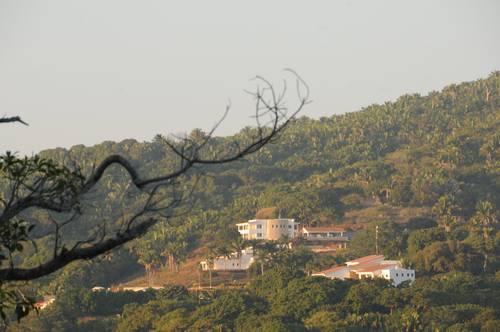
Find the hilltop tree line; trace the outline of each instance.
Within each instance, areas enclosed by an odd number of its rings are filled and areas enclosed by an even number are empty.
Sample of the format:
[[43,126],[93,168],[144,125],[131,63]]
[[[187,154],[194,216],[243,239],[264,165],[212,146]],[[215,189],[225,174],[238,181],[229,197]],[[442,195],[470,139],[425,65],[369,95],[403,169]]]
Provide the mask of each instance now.
[[[495,72],[485,79],[448,86],[441,91],[422,96],[417,94],[403,96],[392,102],[367,107],[357,112],[317,119],[299,117],[274,141],[242,161],[207,168],[202,178],[192,174],[183,179],[183,185],[194,189],[188,201],[178,208],[177,214],[155,225],[150,233],[123,248],[93,262],[79,262],[54,275],[41,279],[36,286],[46,292],[62,292],[76,282],[83,286],[106,285],[137,270],[139,264],[147,270],[164,267],[177,270],[193,250],[200,247],[220,247],[234,242],[239,236],[234,227],[235,223],[252,218],[259,209],[272,206],[277,208],[283,216],[294,218],[304,225],[318,226],[341,223],[350,212],[374,206],[398,209],[409,208],[422,213],[402,219],[394,218],[366,224],[356,235],[349,250],[340,259],[374,253],[374,227],[378,223],[380,231],[380,251],[389,258],[402,259],[430,281],[459,272],[475,280],[488,280],[475,283],[476,290],[494,289],[498,286],[492,279],[499,266],[500,237],[498,231],[498,214],[500,203],[500,72]],[[73,161],[86,170],[110,154],[125,155],[145,176],[153,177],[175,167],[163,137],[158,136],[151,142],[123,141],[119,143],[107,142],[91,147],[77,146],[70,149],[55,149],[42,152],[39,156],[60,162]],[[123,208],[134,203],[123,196],[128,184],[122,170],[112,168],[102,179],[85,223],[70,225],[61,231],[70,239],[92,232],[105,218],[111,224],[119,224]],[[26,256],[15,257],[21,266],[32,266],[50,256],[51,240],[45,235],[53,226],[48,215],[28,215],[27,219],[33,224],[36,247],[26,246]],[[255,135],[255,128],[248,127],[233,136],[213,138],[206,147],[208,155],[231,150],[233,141],[245,142]],[[202,141],[209,134],[197,128],[186,136],[193,141]],[[333,262],[318,259],[314,268],[322,268]],[[175,308],[185,313],[200,309],[181,307]],[[372,308],[362,314],[388,312]],[[306,274],[309,268],[297,268]],[[493,306],[494,314],[498,315],[498,308]],[[263,314],[254,307],[255,315]],[[298,324],[306,324],[303,316]],[[345,320],[347,316],[340,314],[339,319]],[[431,300],[427,307],[435,306]]]

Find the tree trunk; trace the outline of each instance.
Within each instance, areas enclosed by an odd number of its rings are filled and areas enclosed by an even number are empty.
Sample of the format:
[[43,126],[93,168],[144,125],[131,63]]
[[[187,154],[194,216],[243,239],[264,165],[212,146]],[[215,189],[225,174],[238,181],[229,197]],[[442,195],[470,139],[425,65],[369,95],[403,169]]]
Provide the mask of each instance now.
[[212,286],[212,276],[211,269],[209,266],[209,287],[211,290]]
[[484,253],[483,271],[485,273],[486,273],[487,267],[488,254],[486,253]]
[[147,264],[145,265],[146,275],[148,286],[150,286],[151,282],[151,265],[149,264]]

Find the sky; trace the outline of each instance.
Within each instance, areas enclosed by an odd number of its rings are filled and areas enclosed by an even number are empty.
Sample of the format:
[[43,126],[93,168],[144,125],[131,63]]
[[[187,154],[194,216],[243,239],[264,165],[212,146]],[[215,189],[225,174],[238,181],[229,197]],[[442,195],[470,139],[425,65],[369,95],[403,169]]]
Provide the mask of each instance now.
[[492,71],[500,70],[500,0],[487,0],[351,1],[240,0],[182,1],[70,0],[30,1],[0,0],[0,117],[18,115],[29,123],[28,127],[17,124],[3,125],[0,129],[0,153],[9,150],[28,155],[47,148],[70,147],[77,144],[94,145],[106,140],[119,141],[129,138],[147,142],[157,134],[182,134],[196,128],[209,129],[223,113],[229,99],[233,108],[217,133],[226,136],[252,123],[253,101],[243,90],[253,88],[252,76],[261,75],[279,84],[286,75],[282,68],[293,68],[309,85],[313,102],[301,114],[315,118],[355,111],[371,104],[393,100],[405,93],[427,93],[450,84],[487,77]]

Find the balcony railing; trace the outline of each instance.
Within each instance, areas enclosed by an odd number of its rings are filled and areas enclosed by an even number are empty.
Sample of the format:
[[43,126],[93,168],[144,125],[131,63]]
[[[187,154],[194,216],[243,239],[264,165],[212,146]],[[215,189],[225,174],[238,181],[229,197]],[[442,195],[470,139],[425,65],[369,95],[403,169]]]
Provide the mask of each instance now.
[[306,236],[302,238],[306,240],[307,241],[334,241],[345,242],[349,241],[349,237],[345,236],[329,237],[320,237],[310,236]]

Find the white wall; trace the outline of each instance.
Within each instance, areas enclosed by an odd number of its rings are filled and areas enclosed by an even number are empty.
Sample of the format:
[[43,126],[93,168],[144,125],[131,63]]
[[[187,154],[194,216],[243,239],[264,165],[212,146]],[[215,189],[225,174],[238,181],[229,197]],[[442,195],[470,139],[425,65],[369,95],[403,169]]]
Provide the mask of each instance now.
[[409,280],[409,281],[413,282],[415,279],[415,270],[400,268],[393,268],[391,269],[387,269],[381,270],[381,276],[386,279],[392,281],[395,286],[397,286],[402,283]]
[[[247,270],[254,260],[253,257],[253,252],[248,250],[244,250],[238,258],[235,253],[231,258],[223,257],[219,257],[214,260],[212,270],[217,271],[228,271]],[[201,264],[203,270],[208,270],[208,265],[206,261],[202,261]]]
[[[293,220],[295,219],[254,219],[247,222],[248,223],[243,223],[237,224],[239,233],[246,239],[256,239],[269,240],[273,235],[269,233],[277,232],[290,238],[295,237],[298,233],[298,223]],[[274,222],[279,221],[286,224],[286,228],[271,229],[268,222]],[[297,229],[294,228],[297,224]],[[246,229],[241,229],[245,226]]]

